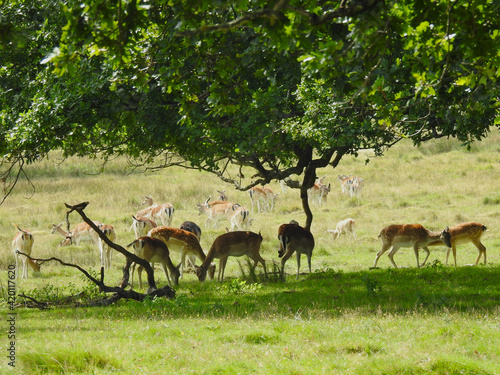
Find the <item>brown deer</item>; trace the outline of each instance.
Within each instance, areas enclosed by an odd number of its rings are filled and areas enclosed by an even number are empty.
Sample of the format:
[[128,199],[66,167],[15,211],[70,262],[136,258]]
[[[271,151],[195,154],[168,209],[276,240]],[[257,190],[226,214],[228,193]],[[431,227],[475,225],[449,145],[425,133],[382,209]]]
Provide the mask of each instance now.
[[[135,255],[151,263],[159,263],[161,264],[167,278],[169,284],[171,285],[171,281],[169,274],[172,276],[172,280],[175,285],[178,285],[178,280],[180,275],[179,268],[174,266],[170,258],[168,247],[162,240],[146,236],[142,236],[135,240],[126,247],[133,246]],[[139,286],[142,290],[142,272],[143,268],[140,264],[137,270],[139,281]],[[135,262],[132,267],[132,284],[135,267]]]
[[[475,245],[479,252],[475,265],[479,263],[481,256],[484,256],[484,264],[487,265],[486,252],[486,247],[482,244],[480,240],[483,234],[487,229],[485,225],[477,222],[466,222],[449,228],[449,233],[451,237],[451,246],[447,245],[448,249],[446,255],[446,264],[448,264],[448,259],[451,250],[453,253],[455,267],[457,266],[456,255],[456,245],[472,242]],[[440,241],[428,244],[430,246],[441,245]]]
[[301,254],[305,254],[307,258],[309,270],[311,274],[311,260],[312,254],[315,244],[314,238],[311,232],[294,222],[290,222],[289,224],[282,224],[279,228],[278,232],[279,246],[279,250],[278,254],[281,259],[281,277],[284,278],[284,267],[287,260],[291,257],[294,252],[296,253],[297,267],[297,278],[298,280],[300,269],[300,260]]
[[[420,224],[406,224],[402,225],[391,225],[383,228],[379,235],[382,242],[382,249],[377,253],[374,264],[372,268],[376,268],[379,258],[388,250],[392,247],[392,250],[389,252],[388,257],[395,268],[398,268],[393,258],[396,252],[402,247],[413,247],[415,254],[418,267],[424,266],[430,254],[428,246],[437,241],[443,243],[449,247],[451,247],[449,227],[440,232],[436,232],[430,231]],[[419,258],[418,249],[423,248],[427,254],[426,258],[422,264],[419,263]]]
[[[182,229],[164,227],[164,225],[150,230],[149,236],[162,240],[167,246],[170,251],[177,252],[181,254],[181,275],[182,275],[186,256],[196,256],[201,262],[205,262],[206,256],[202,249],[199,241],[195,234]],[[209,277],[213,278],[213,275],[215,271],[215,265],[209,271]]]
[[233,232],[229,232],[221,235],[216,238],[209,251],[205,260],[200,267],[196,267],[196,272],[199,280],[204,281],[206,277],[208,267],[215,258],[219,259],[219,267],[218,280],[222,281],[224,277],[224,272],[228,257],[231,256],[238,257],[246,255],[251,259],[254,260],[254,268],[259,261],[262,265],[267,277],[267,272],[264,259],[260,256],[260,248],[262,241],[262,236],[253,232],[247,231],[237,231]]

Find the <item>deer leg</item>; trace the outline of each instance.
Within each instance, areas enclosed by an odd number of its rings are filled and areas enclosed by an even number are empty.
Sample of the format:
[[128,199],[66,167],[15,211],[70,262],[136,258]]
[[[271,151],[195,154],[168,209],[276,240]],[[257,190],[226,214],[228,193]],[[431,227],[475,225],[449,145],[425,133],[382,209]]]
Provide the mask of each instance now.
[[167,270],[166,264],[162,263],[161,264],[167,279],[169,286],[172,286],[171,280],[169,274]]
[[286,252],[283,256],[281,260],[281,268],[280,272],[282,280],[284,277],[284,268],[286,261],[290,258],[293,253],[294,252],[288,249],[284,249],[286,250]]
[[221,257],[219,261],[219,266],[218,281],[223,281],[224,277],[224,273],[227,260],[227,257]]
[[[389,252],[388,256],[391,262],[395,268],[399,268],[398,267],[395,262],[393,258],[395,254],[399,249],[399,247],[393,246],[392,250]],[[418,251],[417,253],[417,265],[418,263]]]
[[423,266],[421,267],[425,266],[427,260],[430,255],[430,252],[429,250],[426,246],[422,248],[426,251],[427,255],[424,261],[421,266]]
[[301,254],[297,251],[296,251],[297,267],[297,275],[296,277],[298,280],[299,276],[300,266],[300,262]]
[[142,289],[142,274],[143,266],[139,265],[137,271],[138,276],[139,280],[139,288]]
[[479,255],[476,261],[475,265],[478,265],[479,261],[480,261],[481,255],[484,255],[484,262],[485,266],[487,264],[486,257],[486,249],[484,245],[479,241],[478,240],[474,240],[473,243],[478,249],[479,251]]
[[[453,252],[454,263],[455,267],[457,267],[456,254],[456,246],[454,245],[452,245],[452,254]],[[449,253],[449,250],[448,251]]]
[[387,244],[383,244],[382,248],[381,249],[377,254],[375,259],[374,264],[372,268],[376,268],[379,259],[390,247],[391,246]]

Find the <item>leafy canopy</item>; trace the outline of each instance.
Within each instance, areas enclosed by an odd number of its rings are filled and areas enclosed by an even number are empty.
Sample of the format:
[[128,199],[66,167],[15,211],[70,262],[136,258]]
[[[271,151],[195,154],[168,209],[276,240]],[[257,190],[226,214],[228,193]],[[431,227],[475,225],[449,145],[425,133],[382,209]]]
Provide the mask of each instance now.
[[[16,167],[42,159],[52,150],[59,149],[66,155],[128,155],[140,162],[150,162],[163,154],[161,168],[176,163],[213,172],[242,189],[294,174],[303,174],[301,197],[306,206],[306,189],[314,183],[316,168],[338,165],[343,155],[356,154],[363,149],[373,149],[377,155],[401,139],[409,136],[416,145],[435,137],[455,137],[466,145],[487,135],[491,125],[499,126],[498,108],[500,65],[500,3],[492,0],[455,1],[433,0],[407,1],[356,0],[328,1],[211,1],[69,0],[62,3],[52,0],[36,1],[19,0],[1,4],[0,105],[2,172],[4,177],[15,175]],[[227,163],[254,168],[256,175],[248,180],[229,174]]]

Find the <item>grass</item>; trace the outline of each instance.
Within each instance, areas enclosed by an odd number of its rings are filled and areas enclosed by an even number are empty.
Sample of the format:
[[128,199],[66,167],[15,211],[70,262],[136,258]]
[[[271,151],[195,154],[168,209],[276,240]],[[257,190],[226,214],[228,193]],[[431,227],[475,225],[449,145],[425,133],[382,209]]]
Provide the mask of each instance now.
[[[314,218],[312,230],[316,240],[312,274],[307,273],[307,262],[303,258],[300,278],[296,280],[296,265],[293,256],[286,264],[287,282],[281,283],[272,271],[270,279],[264,281],[261,266],[251,271],[244,259],[229,258],[223,283],[212,281],[199,283],[194,275],[188,273],[177,288],[176,300],[121,301],[112,307],[64,307],[41,310],[16,307],[16,371],[25,374],[109,374],[161,374],[169,372],[216,374],[264,374],[279,373],[302,374],[495,374],[500,372],[500,303],[500,243],[497,236],[500,219],[498,183],[500,175],[500,134],[496,133],[466,152],[451,140],[433,141],[418,149],[402,144],[388,151],[385,157],[373,158],[368,152],[357,158],[345,158],[336,170],[326,169],[317,173],[333,185],[327,204],[313,207]],[[210,196],[216,197],[218,189],[226,190],[230,200],[249,206],[248,194],[224,185],[214,176],[195,171],[170,169],[154,173],[132,173],[123,159],[111,160],[102,174],[98,162],[75,158],[63,163],[55,153],[49,161],[28,167],[36,192],[24,179],[0,209],[0,241],[4,244],[0,267],[1,302],[7,315],[7,267],[15,262],[9,245],[15,232],[12,222],[31,229],[35,236],[34,257],[56,256],[98,272],[100,259],[94,246],[57,248],[61,236],[50,234],[51,225],[64,221],[65,203],[91,202],[85,211],[92,219],[115,225],[122,246],[132,241],[131,216],[141,208],[142,194],[150,194],[159,202],[169,202],[175,205],[174,227],[186,219],[200,223],[203,231],[201,243],[205,252],[224,228],[206,229],[195,205]],[[412,249],[401,249],[395,257],[397,264],[407,268],[393,269],[385,254],[379,261],[380,270],[369,270],[380,247],[378,232],[391,223],[421,223],[433,231],[472,219],[486,225],[489,230],[482,238],[488,254],[488,266],[468,267],[477,258],[477,249],[471,244],[458,246],[458,268],[444,265],[445,248],[432,248],[427,267],[416,269]],[[17,282],[17,291],[45,301],[84,292],[94,296],[96,291],[77,271],[52,263],[43,265],[40,273]],[[263,233],[262,253],[271,272],[277,263],[277,227],[290,219],[305,222],[297,192],[280,193],[274,213],[255,213],[252,230]],[[365,187],[359,200],[341,195],[337,174],[353,174],[365,177]],[[348,216],[357,220],[357,239],[341,238],[334,242],[326,231]],[[105,279],[113,286],[119,283],[124,258],[116,254]],[[155,272],[160,286],[166,284],[163,272]],[[0,362],[0,373],[8,371],[6,358]],[[72,213],[72,226],[82,220]],[[281,190],[276,182],[272,185],[276,192]]]

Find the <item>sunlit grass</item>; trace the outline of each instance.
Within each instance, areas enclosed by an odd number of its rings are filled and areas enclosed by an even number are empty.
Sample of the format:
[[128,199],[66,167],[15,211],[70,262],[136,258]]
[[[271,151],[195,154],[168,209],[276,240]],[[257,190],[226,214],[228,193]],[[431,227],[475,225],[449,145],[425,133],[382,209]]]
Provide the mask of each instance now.
[[[71,307],[55,308],[43,311],[18,307],[17,362],[20,373],[40,374],[55,373],[201,373],[212,374],[259,373],[319,374],[324,373],[361,374],[495,374],[500,372],[499,300],[500,244],[497,235],[500,222],[498,182],[500,178],[500,137],[497,132],[467,153],[452,141],[440,140],[416,149],[402,144],[388,151],[386,156],[365,162],[370,153],[343,160],[337,169],[327,168],[317,173],[333,185],[325,206],[312,205],[314,217],[312,229],[316,242],[311,276],[303,258],[300,278],[295,280],[296,265],[294,256],[286,264],[287,281],[281,284],[275,276],[278,259],[277,227],[292,219],[305,223],[297,190],[279,194],[275,212],[254,213],[253,231],[263,233],[262,253],[272,276],[266,281],[259,266],[252,274],[244,259],[228,259],[225,282],[198,282],[194,274],[186,274],[177,288],[176,300],[123,301],[107,308]],[[125,160],[115,159],[101,175],[99,163],[75,158],[61,164],[55,154],[49,161],[28,167],[36,192],[24,179],[0,209],[0,240],[4,245],[0,261],[1,299],[6,300],[7,267],[15,261],[9,245],[15,232],[12,222],[32,230],[36,239],[32,255],[43,258],[55,256],[98,273],[101,264],[95,245],[57,247],[62,236],[50,233],[52,225],[65,221],[65,203],[91,202],[85,211],[90,218],[115,225],[121,246],[132,241],[131,215],[141,209],[142,195],[149,194],[158,202],[170,202],[175,206],[174,227],[189,219],[203,227],[201,245],[206,252],[215,238],[226,230],[224,222],[219,229],[207,228],[195,205],[225,189],[229,199],[251,208],[248,193],[235,190],[211,175],[190,170],[170,169],[154,173],[132,173]],[[394,256],[398,265],[408,268],[393,269],[385,255],[379,261],[380,270],[369,270],[380,247],[377,235],[384,226],[395,223],[420,223],[434,230],[472,219],[484,223],[490,230],[482,237],[488,253],[488,266],[468,267],[477,258],[477,249],[471,244],[458,246],[458,268],[444,265],[446,249],[434,246],[426,268],[416,269],[413,250],[403,248]],[[76,270],[45,262],[40,273],[18,281],[17,290],[42,300],[72,295],[84,290],[91,293],[89,284]],[[365,178],[365,188],[358,200],[341,195],[337,174],[353,174]],[[334,242],[326,229],[333,229],[338,221],[350,217],[357,221],[356,239],[341,237]],[[124,257],[114,253],[112,266],[105,276],[106,283],[117,286],[121,278]],[[163,272],[155,272],[160,287],[166,283]],[[72,226],[81,221],[76,213],[70,215]],[[275,181],[271,185],[277,192],[282,190]],[[4,360],[0,365],[1,372],[8,367]]]

